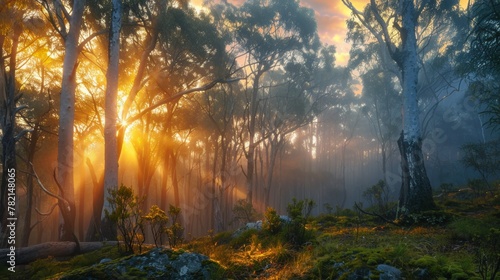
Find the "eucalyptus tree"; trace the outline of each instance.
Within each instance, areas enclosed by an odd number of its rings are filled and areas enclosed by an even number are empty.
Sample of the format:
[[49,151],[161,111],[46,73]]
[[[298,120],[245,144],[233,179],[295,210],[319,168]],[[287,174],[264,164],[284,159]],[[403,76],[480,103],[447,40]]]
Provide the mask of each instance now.
[[58,1],[51,2],[47,1],[41,1],[47,15],[50,23],[53,27],[60,35],[64,43],[64,54],[63,70],[61,88],[60,109],[58,139],[58,155],[56,175],[56,180],[61,192],[61,199],[59,199],[59,207],[63,220],[60,228],[60,239],[64,241],[71,241],[75,240],[74,230],[76,213],[74,193],[74,172],[73,168],[74,150],[74,130],[73,130],[75,115],[75,94],[77,85],[76,80],[78,55],[81,49],[80,42],[80,35],[85,7],[85,0],[73,2],[71,14],[62,2]]
[[[112,190],[118,188],[118,168],[117,131],[117,124],[118,110],[117,106],[118,92],[119,65],[120,55],[120,37],[122,13],[122,0],[112,0],[112,7],[110,25],[108,53],[108,66],[106,76],[105,111],[105,125],[104,129],[105,153],[104,197],[105,209],[110,209],[109,198]],[[105,219],[104,212],[100,218]]]
[[388,174],[390,167],[390,160],[394,152],[393,145],[393,140],[398,138],[398,133],[401,129],[400,97],[394,84],[390,72],[384,71],[380,66],[367,71],[361,75],[363,85],[362,94],[362,99],[364,102],[364,106],[362,109],[363,114],[369,119],[373,133],[378,141],[380,146],[381,154],[383,178],[385,185],[389,186]]
[[[18,110],[16,98],[16,83],[17,55],[19,43],[19,38],[23,30],[22,23],[23,13],[19,11],[12,6],[7,6],[2,13],[3,18],[14,17],[13,23],[8,23],[2,22],[0,37],[0,45],[2,52],[0,59],[0,80],[1,116],[0,115],[2,134],[2,177],[0,195],[0,218],[1,228],[0,232],[1,236],[0,245],[3,247],[7,246],[7,240],[8,236],[7,229],[7,216],[8,210],[14,210],[15,213],[15,207],[8,207],[9,197],[14,198],[15,188],[9,188],[9,175],[15,178],[15,174],[17,165],[16,158],[15,140],[16,136],[16,111]],[[9,54],[9,58],[8,65],[3,53]],[[10,40],[11,44],[7,44]],[[10,197],[8,193],[12,193]]]
[[366,28],[375,39],[381,47],[380,54],[380,61],[388,67],[388,71],[396,74],[400,82],[402,93],[403,130],[397,144],[400,149],[402,168],[402,184],[400,193],[399,210],[402,215],[430,209],[435,207],[432,197],[432,189],[426,172],[422,150],[422,136],[420,122],[420,111],[418,105],[418,99],[419,73],[424,57],[420,57],[421,51],[427,47],[432,36],[437,36],[437,32],[442,23],[440,20],[457,9],[457,5],[449,1],[420,1],[406,0],[397,2],[393,1],[379,1],[371,0],[364,11],[357,10],[349,0],[342,1],[353,12],[353,19],[349,23],[351,27],[355,26],[360,29]]
[[500,60],[499,56],[500,50],[498,39],[500,36],[500,1],[496,0],[490,1],[475,1],[469,9],[469,16],[471,19],[468,46],[460,56],[464,62],[461,68],[463,74],[469,77],[471,84],[469,91],[486,105],[487,109],[483,112],[489,120],[486,123],[496,130],[500,127],[500,102],[498,96],[498,92],[500,85],[498,77],[500,77]]
[[273,183],[273,175],[276,161],[280,152],[285,146],[288,137],[299,129],[312,123],[324,110],[328,110],[337,102],[343,82],[342,69],[336,67],[334,58],[335,48],[331,46],[324,46],[312,52],[304,53],[298,51],[292,53],[291,58],[283,68],[283,70],[276,70],[270,71],[263,80],[268,86],[264,88],[266,93],[262,100],[262,108],[259,114],[259,127],[266,138],[263,142],[265,157],[265,174],[261,174],[264,180],[262,183],[264,195],[263,200],[265,206],[270,206],[270,196]]
[[2,166],[2,174],[0,190],[0,246],[6,246],[8,237],[7,224],[7,217],[16,215],[17,211],[16,202],[16,188],[12,181],[20,178],[17,168],[16,149],[16,143],[30,130],[21,128],[18,123],[19,115],[26,105],[18,105],[20,94],[18,71],[29,59],[34,50],[30,45],[38,46],[36,32],[43,29],[43,23],[39,16],[34,10],[33,3],[25,1],[2,3],[2,8],[0,12],[0,48],[1,52],[0,59],[0,126],[2,137],[2,152],[1,156]]
[[204,130],[204,135],[206,139],[211,139],[212,149],[206,146],[205,153],[212,153],[211,160],[211,175],[210,186],[212,214],[212,228],[217,231],[225,230],[228,219],[226,209],[230,208],[231,202],[227,199],[227,193],[235,187],[234,180],[236,176],[234,169],[239,163],[235,154],[240,150],[241,142],[238,136],[238,121],[241,120],[241,114],[243,106],[243,96],[238,85],[220,85],[196,99],[201,112],[203,112],[205,117],[200,122],[199,128]]
[[292,0],[280,1],[274,0],[268,1],[258,0],[246,1],[241,7],[236,7],[226,2],[213,7],[212,12],[216,17],[224,21],[227,28],[232,32],[235,51],[235,57],[240,57],[244,61],[240,66],[246,75],[245,86],[245,92],[247,100],[247,105],[245,109],[245,124],[244,129],[245,139],[249,143],[245,145],[246,169],[247,200],[251,203],[253,199],[253,190],[255,186],[255,153],[257,145],[267,137],[258,128],[258,117],[259,107],[262,101],[262,94],[263,88],[262,79],[265,74],[271,70],[284,65],[294,51],[307,51],[317,49],[319,45],[313,11],[300,6],[298,1]]

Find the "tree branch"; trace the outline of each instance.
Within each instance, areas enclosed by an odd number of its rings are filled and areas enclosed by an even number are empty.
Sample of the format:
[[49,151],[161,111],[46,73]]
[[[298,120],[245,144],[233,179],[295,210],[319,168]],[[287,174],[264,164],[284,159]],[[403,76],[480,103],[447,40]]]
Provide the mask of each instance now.
[[382,216],[376,213],[372,213],[364,211],[362,208],[361,209],[357,203],[354,204],[356,208],[357,209],[362,213],[368,215],[377,217],[388,223],[398,226],[400,226],[400,225],[390,220],[389,220]]
[[[241,78],[236,78],[234,79],[225,80],[221,79],[217,79],[205,85],[187,90],[185,90],[173,95],[162,99],[142,111],[136,115],[126,120],[126,124],[130,124],[141,118],[141,117],[155,109],[161,106],[176,100],[179,99],[185,95],[195,92],[204,91],[208,90],[212,88],[216,85],[220,83],[231,83],[236,82],[241,80]],[[122,129],[124,128],[119,128]]]

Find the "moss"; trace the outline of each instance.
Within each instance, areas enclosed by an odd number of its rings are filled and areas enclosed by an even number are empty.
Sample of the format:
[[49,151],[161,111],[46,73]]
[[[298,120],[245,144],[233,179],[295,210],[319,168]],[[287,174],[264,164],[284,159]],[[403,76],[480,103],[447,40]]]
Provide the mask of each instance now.
[[427,255],[424,256],[412,262],[412,265],[419,268],[424,268],[428,269],[431,276],[435,276],[439,275],[440,271],[439,263],[437,259],[434,257]]
[[127,272],[128,276],[139,277],[144,277],[148,275],[145,271],[139,269],[134,267],[132,267],[127,270]]
[[452,280],[466,280],[470,279],[470,277],[467,273],[463,272],[456,272],[458,273],[453,273],[451,277]]

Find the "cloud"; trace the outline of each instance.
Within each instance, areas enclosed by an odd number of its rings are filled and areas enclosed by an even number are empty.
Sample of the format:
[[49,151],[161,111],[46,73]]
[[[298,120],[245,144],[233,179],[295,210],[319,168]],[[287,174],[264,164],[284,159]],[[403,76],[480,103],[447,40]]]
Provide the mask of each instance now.
[[[350,10],[343,4],[341,0],[301,0],[301,5],[310,8],[314,10],[316,19],[318,26],[318,33],[323,43],[328,44],[335,45],[337,50],[336,57],[337,64],[346,65],[349,58],[349,53],[350,45],[345,41],[347,32],[346,21],[350,18],[351,14]],[[369,0],[352,0],[353,5],[357,8],[361,10],[365,7]]]

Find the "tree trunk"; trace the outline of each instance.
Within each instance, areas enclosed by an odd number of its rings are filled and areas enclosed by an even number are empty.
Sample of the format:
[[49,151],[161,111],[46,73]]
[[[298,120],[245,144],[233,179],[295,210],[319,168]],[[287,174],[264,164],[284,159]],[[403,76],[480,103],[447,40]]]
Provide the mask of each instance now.
[[[16,160],[15,141],[15,135],[16,123],[15,119],[16,109],[15,90],[16,92],[15,76],[18,41],[22,31],[21,25],[15,23],[10,55],[9,68],[9,74],[5,73],[4,57],[0,58],[1,68],[0,72],[2,81],[1,86],[2,95],[0,96],[2,109],[1,121],[2,137],[2,173],[0,193],[0,219],[1,225],[0,238],[0,247],[7,246],[8,233],[7,224],[8,217],[15,216],[16,207],[9,207],[9,201],[16,200],[16,184],[15,180],[17,176],[16,171],[17,164]],[[5,35],[0,36],[0,50],[3,50]],[[14,179],[14,184],[8,181]]]
[[87,157],[86,162],[89,169],[93,185],[92,197],[93,199],[92,208],[93,212],[89,222],[86,235],[85,240],[90,241],[97,241],[102,239],[101,230],[101,215],[103,209],[104,187],[104,175],[103,173],[98,181],[93,165],[91,161]]
[[395,58],[402,70],[403,108],[403,132],[398,142],[401,155],[402,177],[402,185],[400,195],[399,208],[400,214],[404,215],[410,213],[415,213],[435,208],[433,200],[431,186],[425,168],[423,154],[421,148],[420,127],[417,89],[419,66],[415,31],[417,18],[413,0],[404,0],[402,3],[402,28],[401,32],[402,40],[402,48]]
[[[111,26],[110,30],[108,56],[109,59],[106,77],[107,81],[105,99],[105,126],[104,130],[105,148],[105,162],[104,185],[104,210],[111,211],[111,207],[109,203],[109,191],[118,188],[118,160],[117,137],[117,118],[118,114],[117,109],[118,80],[119,68],[120,33],[121,27],[121,0],[112,0]],[[101,215],[101,219],[105,219],[105,212],[103,211]],[[116,237],[108,236],[112,239]]]
[[73,164],[74,143],[73,139],[74,135],[73,129],[75,116],[75,102],[76,80],[77,59],[79,51],[78,48],[78,42],[83,14],[85,5],[85,0],[73,2],[73,11],[71,16],[69,32],[65,38],[65,53],[63,65],[63,73],[61,90],[58,140],[58,152],[57,179],[61,194],[67,202],[59,201],[59,206],[63,219],[60,225],[60,240],[65,241],[73,241],[75,237],[74,232],[75,219],[76,215],[74,192],[74,162]]
[[[29,174],[27,175],[26,192],[26,210],[24,220],[24,230],[21,239],[20,245],[24,247],[24,246],[28,246],[30,236],[32,229],[31,224],[31,220],[33,204],[33,189],[34,191],[33,176]],[[34,156],[36,152],[36,148],[39,137],[40,129],[39,121],[35,125],[31,134],[30,142],[28,148],[27,155],[27,160],[28,164],[33,162]]]
[[246,155],[247,163],[246,181],[247,193],[246,201],[252,204],[253,198],[254,176],[255,170],[254,172],[255,167],[254,163],[255,157],[255,141],[256,117],[258,108],[257,99],[258,92],[259,88],[259,82],[262,72],[259,71],[254,78],[253,83],[252,93],[250,106],[249,111],[249,118],[250,118],[248,127],[249,137],[248,142],[249,140],[248,151]]

